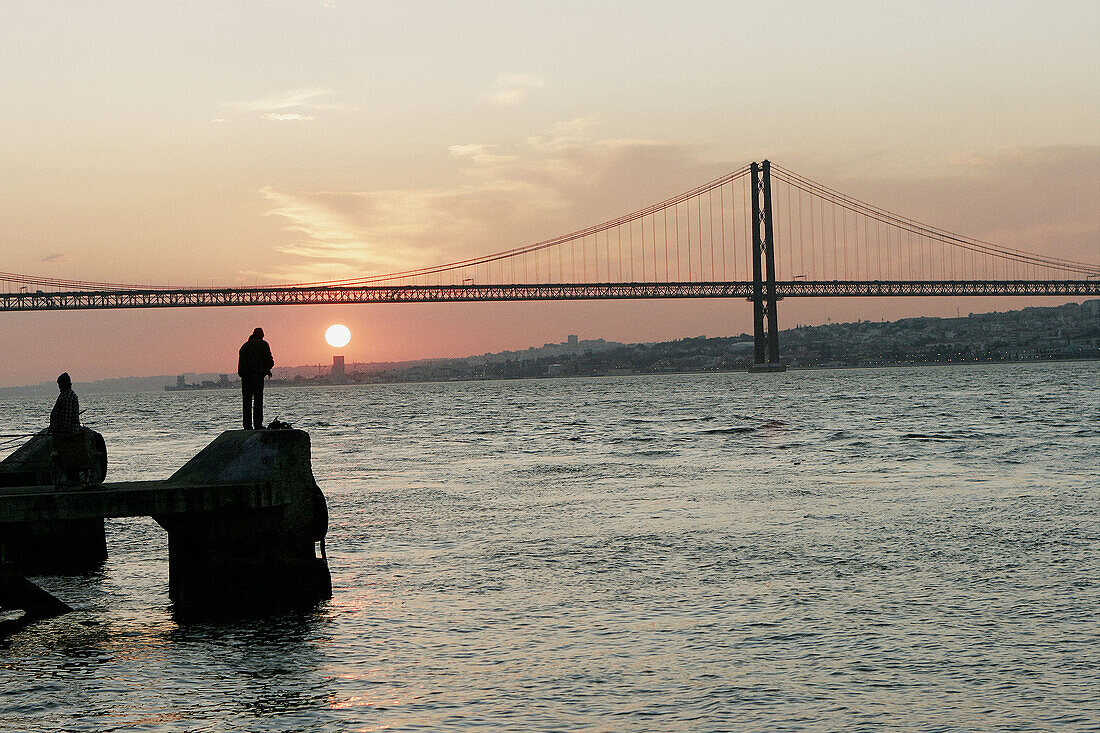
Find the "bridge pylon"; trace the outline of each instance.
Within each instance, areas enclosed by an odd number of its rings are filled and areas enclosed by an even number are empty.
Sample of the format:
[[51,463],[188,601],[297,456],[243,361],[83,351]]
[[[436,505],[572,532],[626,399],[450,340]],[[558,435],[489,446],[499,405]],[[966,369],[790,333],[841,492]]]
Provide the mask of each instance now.
[[767,159],[760,164],[754,162],[750,165],[753,215],[753,286],[751,299],[754,312],[754,362],[750,367],[750,371],[761,372],[785,371],[786,366],[779,361],[778,345],[777,306],[771,186],[771,165]]

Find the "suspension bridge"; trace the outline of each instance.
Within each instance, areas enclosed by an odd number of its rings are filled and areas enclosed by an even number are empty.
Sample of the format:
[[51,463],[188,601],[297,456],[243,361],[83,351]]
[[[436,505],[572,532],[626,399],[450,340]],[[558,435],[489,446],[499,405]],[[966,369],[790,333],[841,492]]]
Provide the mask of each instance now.
[[174,288],[141,286],[0,273],[0,311],[420,302],[690,298],[744,298],[754,305],[755,366],[779,368],[777,302],[790,297],[946,296],[1100,296],[1100,265],[1006,247],[924,224],[851,197],[766,161],[750,164],[689,191],[612,220],[534,244],[435,266],[350,279],[261,287]]

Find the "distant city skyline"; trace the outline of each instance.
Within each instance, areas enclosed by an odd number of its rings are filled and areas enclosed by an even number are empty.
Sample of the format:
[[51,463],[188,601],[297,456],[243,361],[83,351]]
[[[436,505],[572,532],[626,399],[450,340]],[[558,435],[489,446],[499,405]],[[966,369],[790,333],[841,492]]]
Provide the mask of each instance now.
[[[428,265],[539,241],[652,204],[754,160],[769,158],[825,184],[907,216],[989,241],[1058,257],[1100,261],[1100,144],[1097,132],[1100,7],[1091,2],[930,2],[911,5],[693,2],[673,7],[651,2],[462,3],[320,2],[83,3],[13,0],[0,13],[6,109],[0,121],[0,271],[73,279],[187,285],[278,283],[344,277]],[[278,364],[329,363],[324,329],[341,322],[352,330],[347,362],[392,361],[498,351],[521,340],[551,341],[563,333],[597,333],[622,342],[750,332],[752,310],[745,302],[506,303],[0,314],[0,338],[13,346],[0,366],[0,385],[38,383],[69,370],[79,382],[116,375],[169,373],[186,358],[200,371],[221,372],[256,325],[265,327]],[[867,299],[782,303],[779,325],[955,313],[958,301]],[[1050,299],[969,299],[963,312],[1053,304]]]

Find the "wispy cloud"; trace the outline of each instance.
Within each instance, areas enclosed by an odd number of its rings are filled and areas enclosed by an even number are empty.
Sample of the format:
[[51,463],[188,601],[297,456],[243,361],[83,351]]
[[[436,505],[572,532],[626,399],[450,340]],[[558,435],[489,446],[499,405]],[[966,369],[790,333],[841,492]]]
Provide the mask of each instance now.
[[300,279],[305,272],[326,279],[391,272],[443,261],[458,252],[476,250],[482,238],[495,239],[494,225],[483,220],[485,207],[504,214],[505,219],[535,213],[540,196],[509,186],[463,186],[450,189],[407,190],[398,189],[362,192],[310,191],[287,191],[265,188],[262,193],[271,206],[268,213],[285,220],[287,230],[297,235],[292,242],[278,247],[276,251],[284,258],[277,269],[265,274],[280,279]]
[[232,103],[228,107],[246,113],[255,113],[264,119],[283,121],[302,121],[315,119],[309,111],[338,110],[341,106],[325,100],[334,94],[333,90],[325,88],[307,88],[282,91],[257,100]]
[[261,115],[261,118],[279,121],[307,121],[315,119],[313,115],[309,115],[297,113],[266,113]]
[[66,253],[54,253],[43,257],[40,261],[41,263],[52,264],[65,262],[70,259],[70,253],[64,252]]
[[506,155],[495,152],[498,146],[480,144],[451,145],[448,150],[454,157],[468,159],[479,165],[497,165],[514,161],[517,158],[513,155]]
[[599,119],[596,115],[557,122],[549,135],[527,137],[526,141],[528,146],[534,149],[548,152],[553,151],[558,152],[587,144],[590,139],[592,131],[599,123]]
[[265,188],[262,192],[270,207],[268,213],[283,220],[293,239],[279,248],[268,271],[247,273],[260,279],[294,281],[321,280],[371,275],[433,265],[522,245],[608,218],[713,177],[726,168],[699,161],[699,148],[675,143],[599,138],[594,133],[598,123],[593,117],[562,121],[546,133],[509,145],[468,143],[448,147],[464,181],[448,188],[363,191],[308,191]]
[[498,77],[496,87],[486,95],[486,99],[492,104],[501,107],[512,107],[521,104],[535,90],[542,89],[545,85],[543,80],[524,74],[506,74]]

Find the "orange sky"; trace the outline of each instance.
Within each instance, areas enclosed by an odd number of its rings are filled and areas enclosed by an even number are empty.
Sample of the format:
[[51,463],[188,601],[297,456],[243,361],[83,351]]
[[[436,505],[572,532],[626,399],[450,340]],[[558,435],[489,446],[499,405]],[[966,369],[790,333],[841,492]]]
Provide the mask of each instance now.
[[[63,278],[177,285],[256,284],[346,277],[440,263],[537,241],[633,211],[764,157],[834,188],[910,217],[979,238],[1055,256],[1100,262],[1099,11],[1096,3],[930,2],[903,8],[877,3],[690,3],[316,2],[81,3],[11,0],[0,11],[0,91],[0,270]],[[282,366],[331,361],[322,333],[334,321],[353,329],[348,361],[395,360],[522,348],[576,334],[628,342],[751,331],[751,310],[746,302],[519,303],[0,314],[0,385],[35,383],[68,369],[77,381],[129,375],[232,370],[236,349],[255,325],[262,325]],[[779,324],[1009,309],[1053,300],[783,301]]]

